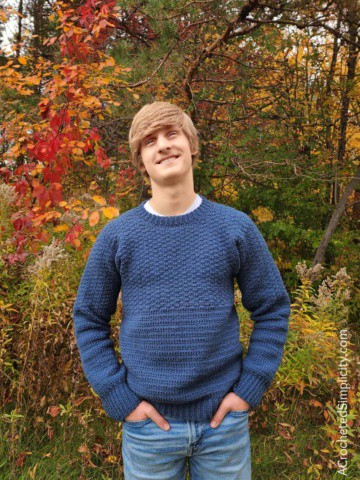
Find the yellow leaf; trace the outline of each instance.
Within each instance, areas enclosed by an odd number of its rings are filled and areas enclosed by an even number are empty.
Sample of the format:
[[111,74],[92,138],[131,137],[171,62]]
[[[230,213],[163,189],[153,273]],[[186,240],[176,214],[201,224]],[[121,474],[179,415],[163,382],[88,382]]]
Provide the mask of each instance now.
[[272,221],[273,219],[273,214],[269,208],[260,206],[259,207],[251,211],[257,218],[258,222],[262,223],[263,222]]
[[113,57],[109,57],[106,62],[107,66],[114,66],[115,64],[115,59]]
[[54,231],[56,232],[65,231],[69,229],[69,226],[66,224],[61,224],[63,225],[59,225],[55,227],[54,226]]
[[95,196],[92,197],[93,200],[98,203],[102,205],[106,205],[106,201],[103,197],[95,195]]
[[134,98],[138,100],[139,99],[139,95],[134,93],[133,96]]
[[30,95],[34,93],[32,90],[27,89],[23,89],[18,92],[22,95]]
[[105,207],[107,208],[103,208],[102,210],[105,217],[110,219],[115,217],[119,215],[119,211],[117,208],[111,207]]
[[117,463],[118,460],[116,456],[110,455],[107,457],[106,457],[105,461],[109,463]]
[[35,464],[34,469],[33,467],[32,471],[30,467],[28,471],[29,473],[29,475],[31,479],[35,479],[36,472],[38,465],[39,464]]
[[25,65],[27,64],[27,61],[25,57],[18,57],[18,60],[20,64]]
[[89,217],[89,225],[93,227],[93,226],[97,224],[99,220],[99,212],[95,211],[91,213]]

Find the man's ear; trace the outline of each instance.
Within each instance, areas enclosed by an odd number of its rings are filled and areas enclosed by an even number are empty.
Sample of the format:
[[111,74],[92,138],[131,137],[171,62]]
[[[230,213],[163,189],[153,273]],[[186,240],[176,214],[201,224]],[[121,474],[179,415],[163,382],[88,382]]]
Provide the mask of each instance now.
[[194,148],[196,147],[191,147],[191,154],[194,155],[198,153],[198,149]]

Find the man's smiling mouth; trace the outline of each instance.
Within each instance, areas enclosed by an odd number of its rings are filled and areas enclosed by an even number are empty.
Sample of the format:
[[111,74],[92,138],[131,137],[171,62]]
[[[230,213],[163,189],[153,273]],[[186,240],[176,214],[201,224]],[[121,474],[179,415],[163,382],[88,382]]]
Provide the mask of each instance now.
[[177,159],[180,155],[176,155],[178,156],[174,156],[168,157],[164,159],[159,161],[158,164],[164,164],[169,163]]

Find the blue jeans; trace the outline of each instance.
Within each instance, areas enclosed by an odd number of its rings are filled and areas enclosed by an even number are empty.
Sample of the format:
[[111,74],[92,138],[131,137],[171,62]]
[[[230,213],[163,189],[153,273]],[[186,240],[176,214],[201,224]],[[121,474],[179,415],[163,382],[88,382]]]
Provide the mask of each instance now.
[[123,421],[122,426],[122,452],[125,480],[186,480],[186,461],[189,456],[189,467],[191,480],[251,480],[251,464],[250,441],[248,423],[249,411],[229,411],[219,426],[215,429],[210,426],[210,422],[185,421],[165,416],[171,428],[167,431],[163,430],[149,418],[141,421]]

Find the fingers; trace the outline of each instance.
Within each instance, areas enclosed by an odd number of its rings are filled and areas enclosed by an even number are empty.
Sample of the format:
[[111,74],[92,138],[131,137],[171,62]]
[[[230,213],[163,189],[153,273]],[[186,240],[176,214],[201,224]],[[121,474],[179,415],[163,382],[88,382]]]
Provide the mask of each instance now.
[[[217,411],[210,422],[210,427],[215,428],[220,425],[224,418],[227,413],[233,410],[250,410],[251,406],[245,400],[240,397],[234,392],[229,392],[223,399],[219,406]],[[240,400],[240,405],[238,404]]]
[[219,408],[215,414],[210,424],[210,425],[212,428],[216,428],[219,424],[220,425],[223,419],[228,412],[230,410],[227,410],[223,408]]
[[170,426],[166,419],[159,414],[155,408],[156,407],[150,406],[153,408],[149,408],[149,410],[147,413],[148,417],[152,419],[153,422],[157,424],[160,428],[166,431],[170,429]]

